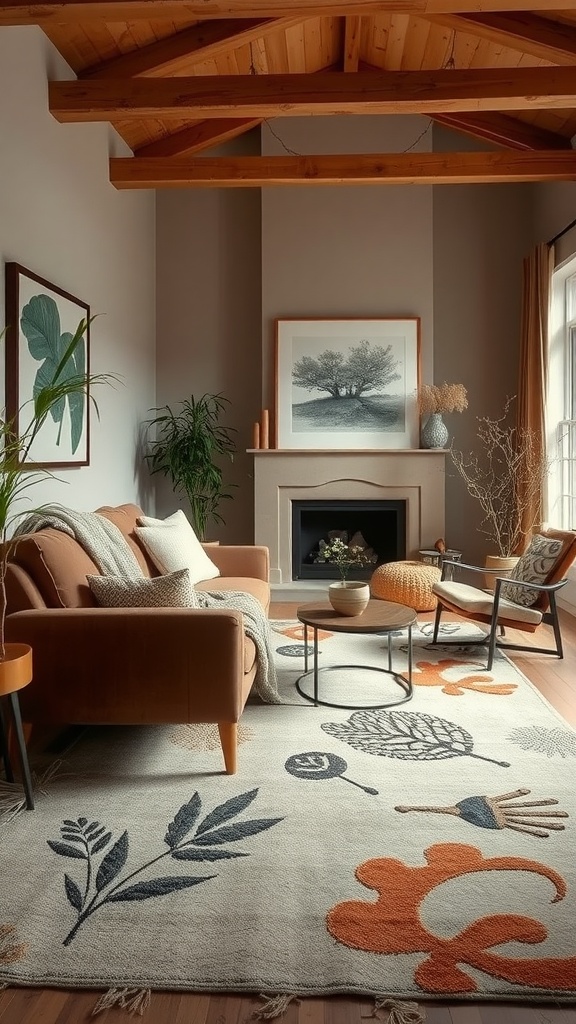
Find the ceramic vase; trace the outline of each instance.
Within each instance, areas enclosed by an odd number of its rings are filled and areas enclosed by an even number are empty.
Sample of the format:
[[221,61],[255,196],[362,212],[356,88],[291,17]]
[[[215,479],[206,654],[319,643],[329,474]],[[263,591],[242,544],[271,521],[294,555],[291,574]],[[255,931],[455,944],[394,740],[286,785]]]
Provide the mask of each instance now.
[[443,421],[441,413],[437,412],[429,415],[421,430],[421,444],[423,448],[446,448],[449,436],[447,428]]
[[368,583],[359,581],[338,581],[329,585],[328,595],[330,603],[335,611],[340,615],[353,616],[360,615],[367,607],[370,597],[370,587]]

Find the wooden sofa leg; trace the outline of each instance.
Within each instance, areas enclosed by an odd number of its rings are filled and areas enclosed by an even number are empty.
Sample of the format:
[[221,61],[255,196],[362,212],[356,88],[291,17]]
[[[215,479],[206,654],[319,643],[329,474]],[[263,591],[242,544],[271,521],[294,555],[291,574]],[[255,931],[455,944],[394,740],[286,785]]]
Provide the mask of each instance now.
[[238,724],[229,722],[219,722],[218,727],[225,765],[226,773],[230,775],[235,774],[237,770],[237,752]]

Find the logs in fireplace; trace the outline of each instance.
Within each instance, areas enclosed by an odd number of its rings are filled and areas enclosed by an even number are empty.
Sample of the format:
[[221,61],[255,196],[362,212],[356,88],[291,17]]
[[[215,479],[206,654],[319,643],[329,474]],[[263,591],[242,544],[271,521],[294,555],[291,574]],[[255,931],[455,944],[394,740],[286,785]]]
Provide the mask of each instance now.
[[328,541],[331,536],[340,536],[346,543],[358,544],[372,550],[375,557],[370,565],[352,569],[353,578],[368,579],[377,565],[406,558],[406,502],[402,500],[333,500],[319,501],[310,500],[306,501],[292,501],[292,568],[294,580],[327,579],[336,579],[340,576],[337,567],[326,562],[315,563],[321,540]]

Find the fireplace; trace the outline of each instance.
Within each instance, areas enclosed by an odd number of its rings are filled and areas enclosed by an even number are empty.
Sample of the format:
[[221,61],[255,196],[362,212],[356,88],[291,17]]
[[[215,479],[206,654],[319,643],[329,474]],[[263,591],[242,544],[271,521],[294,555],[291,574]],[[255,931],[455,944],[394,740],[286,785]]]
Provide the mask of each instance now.
[[267,449],[254,451],[255,523],[255,542],[266,546],[270,554],[270,579],[276,600],[310,600],[315,587],[321,593],[326,589],[321,580],[293,578],[293,544],[292,512],[295,502],[345,503],[398,502],[405,508],[405,541],[400,546],[399,558],[418,558],[419,549],[433,547],[435,541],[445,535],[445,452],[441,450],[333,450],[313,451]]
[[378,564],[406,558],[406,502],[396,500],[306,500],[296,500],[292,503],[292,580],[337,579],[340,575],[337,566],[327,562],[315,563],[321,540],[328,541],[331,532],[337,531],[342,540],[370,550],[374,560],[369,566],[352,567],[351,574],[357,579],[368,579]]

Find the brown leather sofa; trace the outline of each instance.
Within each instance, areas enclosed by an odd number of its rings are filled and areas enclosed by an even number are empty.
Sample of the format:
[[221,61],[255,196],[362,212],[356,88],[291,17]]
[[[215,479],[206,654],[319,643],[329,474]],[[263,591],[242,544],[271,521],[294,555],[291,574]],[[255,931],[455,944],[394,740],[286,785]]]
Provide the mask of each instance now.
[[[153,608],[98,608],[85,577],[99,572],[93,561],[73,537],[49,527],[21,539],[11,557],[6,581],[8,610],[5,639],[32,645],[34,673],[33,682],[20,693],[23,721],[42,724],[139,723],[217,723],[228,775],[236,771],[237,725],[256,674],[256,648],[243,631],[241,612],[229,609]],[[268,549],[264,547],[210,545],[208,552],[222,576],[196,585],[196,590],[244,590],[257,597],[267,612],[270,598]],[[143,514],[139,507],[129,504],[97,509],[120,528],[147,576],[158,574],[133,532],[137,517]]]

